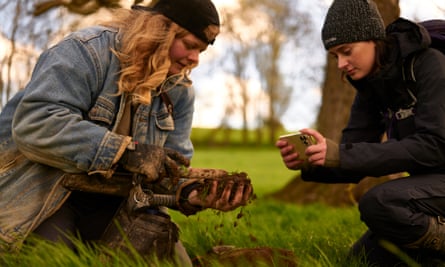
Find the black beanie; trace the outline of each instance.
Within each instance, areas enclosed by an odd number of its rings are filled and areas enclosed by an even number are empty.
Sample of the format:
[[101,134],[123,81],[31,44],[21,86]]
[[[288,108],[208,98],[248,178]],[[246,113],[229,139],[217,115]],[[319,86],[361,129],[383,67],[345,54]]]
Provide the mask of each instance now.
[[334,0],[327,13],[322,30],[322,39],[324,46],[327,50],[337,45],[355,42],[381,39],[385,39],[385,27],[383,21],[375,3],[370,0]]
[[190,32],[203,41],[210,44],[214,43],[215,38],[219,31],[209,31],[208,28],[211,25],[220,26],[219,15],[213,3],[209,0],[153,0],[151,4],[147,7],[137,5],[132,7],[134,9],[141,9],[162,14]]

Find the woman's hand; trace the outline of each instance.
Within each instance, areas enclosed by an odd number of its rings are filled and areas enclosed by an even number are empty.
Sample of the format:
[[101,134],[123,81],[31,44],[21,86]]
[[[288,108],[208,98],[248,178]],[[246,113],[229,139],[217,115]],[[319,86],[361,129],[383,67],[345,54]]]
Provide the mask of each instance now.
[[305,162],[304,160],[299,159],[299,153],[295,151],[293,145],[284,140],[278,140],[275,145],[276,147],[280,149],[280,153],[283,161],[285,165],[288,169],[294,170],[298,170],[301,169]]
[[326,139],[322,134],[315,130],[309,128],[300,130],[301,133],[306,134],[311,136],[315,139],[316,143],[312,145],[308,146],[304,152],[308,157],[307,161],[301,160],[298,153],[293,151],[293,146],[286,141],[282,140],[278,140],[275,145],[275,146],[279,148],[282,159],[287,168],[294,170],[300,169],[304,166],[309,164],[315,166],[337,167],[339,164],[339,151],[338,145],[330,140]]
[[333,167],[339,167],[339,147],[336,143],[329,139],[326,139],[322,134],[317,131],[313,129],[303,129],[299,132],[313,136],[316,141],[316,144],[309,146],[306,150],[306,155],[308,155],[308,161],[310,165],[318,166]]
[[188,197],[188,201],[191,205],[198,206],[205,208],[209,208],[216,209],[222,211],[228,211],[233,210],[241,206],[247,205],[252,195],[253,190],[251,184],[246,182],[246,183],[220,180],[213,180],[209,188],[203,191],[199,190],[192,190]]
[[310,146],[306,149],[306,153],[308,156],[308,161],[310,165],[314,165],[323,166],[325,163],[326,159],[326,155],[327,149],[326,140],[322,134],[317,131],[313,129],[303,129],[299,131],[301,132],[301,133],[310,135],[315,139],[316,143],[316,144]]

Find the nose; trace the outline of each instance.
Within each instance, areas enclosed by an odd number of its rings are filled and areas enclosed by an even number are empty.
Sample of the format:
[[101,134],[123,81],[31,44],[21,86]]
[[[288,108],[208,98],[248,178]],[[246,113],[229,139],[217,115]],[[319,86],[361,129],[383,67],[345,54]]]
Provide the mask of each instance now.
[[338,69],[342,70],[345,69],[348,64],[348,62],[346,58],[342,56],[338,56],[337,61],[337,65]]
[[188,60],[192,62],[193,64],[197,64],[199,63],[199,59],[200,51],[196,49],[192,50],[191,50],[188,56]]

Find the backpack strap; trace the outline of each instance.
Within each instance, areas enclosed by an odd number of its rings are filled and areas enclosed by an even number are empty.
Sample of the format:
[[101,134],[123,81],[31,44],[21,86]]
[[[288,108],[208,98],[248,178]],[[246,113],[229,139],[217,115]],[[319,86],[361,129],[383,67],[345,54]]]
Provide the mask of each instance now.
[[415,107],[417,103],[417,99],[415,95],[415,88],[416,78],[414,72],[414,65],[416,57],[416,53],[404,59],[402,63],[402,77],[406,90],[412,101],[407,105],[403,108],[400,108],[396,111],[389,108],[381,114],[387,119],[387,126],[386,133],[389,139],[391,138],[395,125],[394,127],[396,121],[400,121],[415,115],[416,112]]
[[383,115],[389,119],[389,121],[397,120],[397,121],[405,119],[411,116],[415,115],[415,107],[417,103],[417,99],[415,95],[415,87],[416,79],[414,73],[414,64],[416,57],[415,53],[414,55],[410,56],[403,60],[402,65],[402,73],[403,83],[405,84],[406,90],[412,101],[403,108],[400,108],[396,111],[394,111],[388,108],[388,109]]
[[407,91],[410,96],[412,100],[412,102],[407,106],[409,107],[413,107],[417,104],[417,99],[415,95],[416,87],[415,89],[416,83],[416,79],[414,71],[414,66],[417,54],[415,54],[408,57],[403,61],[402,68],[402,77],[406,87]]

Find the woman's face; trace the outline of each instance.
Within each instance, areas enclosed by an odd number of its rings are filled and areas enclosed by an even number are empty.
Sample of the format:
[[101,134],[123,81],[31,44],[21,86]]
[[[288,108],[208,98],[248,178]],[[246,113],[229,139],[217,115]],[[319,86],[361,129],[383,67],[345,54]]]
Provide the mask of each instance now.
[[199,64],[199,57],[200,53],[206,50],[208,44],[204,42],[191,33],[181,37],[175,38],[173,42],[169,52],[171,63],[169,71],[169,75],[179,74],[185,67],[191,69]]
[[347,43],[336,46],[329,49],[329,53],[333,55],[337,60],[337,67],[347,75],[353,80],[358,80],[363,78],[370,74],[373,69],[375,61],[375,42],[371,41],[360,41],[362,42]]

